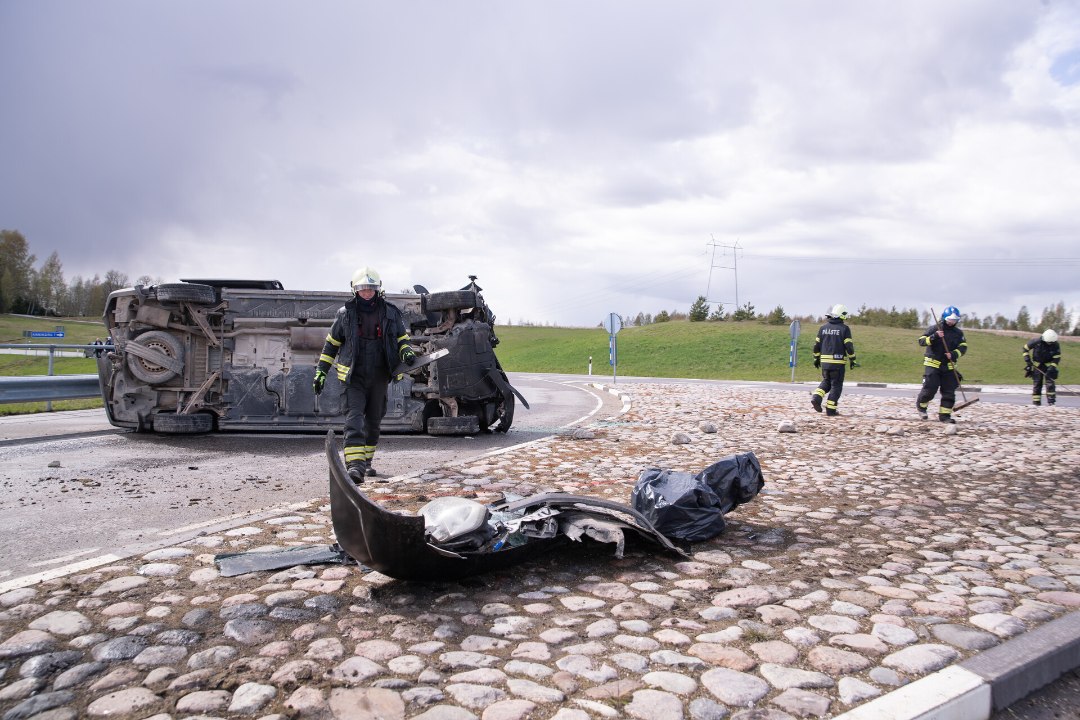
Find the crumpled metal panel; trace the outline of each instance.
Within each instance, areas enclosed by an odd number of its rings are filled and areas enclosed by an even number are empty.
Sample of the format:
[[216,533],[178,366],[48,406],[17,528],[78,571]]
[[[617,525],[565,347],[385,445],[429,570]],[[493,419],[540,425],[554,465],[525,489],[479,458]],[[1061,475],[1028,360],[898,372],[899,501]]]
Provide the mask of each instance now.
[[[357,562],[391,577],[403,580],[450,580],[513,566],[568,542],[567,536],[561,534],[550,537],[529,538],[521,545],[504,545],[498,550],[450,553],[429,543],[425,535],[425,520],[422,516],[407,515],[386,510],[368,498],[349,478],[332,430],[327,434],[325,448],[328,462],[332,523],[338,544]],[[608,525],[616,522],[660,546],[662,550],[684,557],[688,555],[655,530],[648,521],[631,507],[610,501],[559,493],[550,493],[491,504],[492,511],[527,511],[545,507],[560,511],[572,511],[577,518],[587,514]]]

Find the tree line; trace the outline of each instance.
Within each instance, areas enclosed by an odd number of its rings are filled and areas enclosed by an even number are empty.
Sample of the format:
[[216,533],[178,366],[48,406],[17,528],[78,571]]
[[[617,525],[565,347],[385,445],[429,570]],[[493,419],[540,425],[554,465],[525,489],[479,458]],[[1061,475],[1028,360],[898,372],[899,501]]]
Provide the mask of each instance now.
[[[100,315],[111,292],[131,285],[127,275],[117,270],[109,270],[102,279],[97,273],[91,278],[76,276],[69,282],[65,281],[61,260],[56,250],[38,267],[25,237],[18,231],[0,229],[0,313],[77,317]],[[759,312],[748,302],[727,313],[721,304],[711,305],[704,296],[698,296],[687,312],[662,310],[654,315],[641,312],[619,316],[625,326],[643,326],[655,323],[685,320],[693,322],[756,321],[773,325],[788,325],[794,318],[804,322],[824,322],[824,316],[789,316],[780,304],[768,312]],[[968,328],[1038,332],[1051,328],[1062,334],[1080,335],[1080,326],[1072,324],[1073,313],[1061,302],[1044,308],[1037,321],[1026,306],[1021,307],[1016,317],[1011,319],[1000,314],[964,318],[963,325]],[[913,329],[929,327],[934,321],[928,310],[871,308],[864,304],[848,318],[849,324],[883,326]],[[136,280],[136,284],[149,285],[162,282],[144,274]],[[531,322],[519,321],[519,325],[530,326]]]
[[[680,320],[693,322],[756,321],[772,325],[787,325],[794,319],[810,323],[824,323],[824,316],[789,316],[780,304],[769,312],[758,312],[752,303],[748,302],[727,313],[719,303],[714,308],[704,296],[698,296],[687,312],[661,310],[655,315],[640,312],[635,315],[620,316],[624,325],[637,326]],[[1072,314],[1062,300],[1055,304],[1044,308],[1037,321],[1026,306],[1021,307],[1016,317],[1011,319],[1000,314],[963,318],[963,325],[968,328],[1040,332],[1046,329],[1053,329],[1061,334],[1080,335],[1080,325],[1073,325]],[[919,311],[914,308],[897,309],[871,308],[864,304],[847,319],[848,324],[894,327],[908,329],[925,329],[936,322],[929,310]]]
[[[103,279],[97,273],[91,278],[75,277],[66,282],[58,252],[54,251],[36,268],[37,260],[24,236],[18,231],[0,230],[0,312],[49,316],[81,317],[99,315],[103,312],[108,295],[115,290],[130,286],[128,275],[116,270],[108,270]],[[149,276],[141,276],[137,282],[144,284],[154,284],[154,279]]]

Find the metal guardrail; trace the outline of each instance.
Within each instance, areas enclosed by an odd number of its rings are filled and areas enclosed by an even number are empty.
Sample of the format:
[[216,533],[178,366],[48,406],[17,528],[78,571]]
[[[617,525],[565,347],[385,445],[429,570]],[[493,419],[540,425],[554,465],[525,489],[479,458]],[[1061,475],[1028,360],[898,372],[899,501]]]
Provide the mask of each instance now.
[[48,376],[0,377],[0,403],[47,402],[47,410],[52,411],[52,401],[101,397],[98,375],[53,375],[54,356],[70,356],[65,350],[83,351],[75,356],[91,357],[95,352],[106,351],[114,349],[112,345],[84,344],[27,343],[22,344],[0,343],[0,349],[11,350],[21,350],[28,354],[48,352]]
[[10,377],[0,377],[0,403],[45,402],[60,400],[101,397],[98,375],[94,374],[80,375]]
[[55,355],[65,357],[88,357],[87,353],[98,351],[116,349],[111,345],[79,344],[33,343],[0,343],[0,349],[7,350],[19,350],[28,355],[47,354],[51,357]]

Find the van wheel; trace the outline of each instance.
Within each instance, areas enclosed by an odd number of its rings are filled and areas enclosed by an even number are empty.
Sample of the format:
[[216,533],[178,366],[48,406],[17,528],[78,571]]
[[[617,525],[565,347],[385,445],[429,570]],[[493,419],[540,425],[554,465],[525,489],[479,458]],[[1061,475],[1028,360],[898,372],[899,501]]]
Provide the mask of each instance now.
[[431,435],[460,435],[477,434],[480,430],[479,422],[477,417],[469,415],[470,416],[446,417],[431,417],[427,423],[427,432]]
[[171,434],[193,434],[210,432],[213,428],[213,416],[205,413],[189,414],[160,413],[153,416],[153,430],[158,433]]
[[465,309],[477,307],[477,299],[476,292],[472,290],[461,290],[459,291],[436,292],[426,296],[425,309],[429,311],[437,311],[451,309]]
[[216,303],[216,295],[213,287],[208,285],[193,283],[169,283],[156,286],[155,291],[157,300],[161,302],[190,302],[196,304],[210,305]]
[[[130,352],[125,352],[127,367],[133,376],[140,380],[149,384],[160,384],[170,380],[178,375],[178,371],[157,364],[147,359],[138,356]],[[160,352],[169,358],[176,359],[181,367],[184,359],[183,347],[180,340],[170,333],[163,331],[148,331],[128,342]]]

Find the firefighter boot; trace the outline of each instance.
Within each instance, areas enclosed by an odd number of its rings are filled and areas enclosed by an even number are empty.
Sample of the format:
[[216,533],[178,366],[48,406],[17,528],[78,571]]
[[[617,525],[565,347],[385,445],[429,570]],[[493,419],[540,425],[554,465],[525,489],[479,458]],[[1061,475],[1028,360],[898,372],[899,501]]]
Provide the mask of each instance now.
[[811,402],[813,409],[817,412],[822,412],[822,396],[816,393],[811,393]]
[[347,472],[350,478],[354,483],[359,484],[363,483],[365,475],[369,467],[368,463],[366,461],[358,460],[347,462]]

